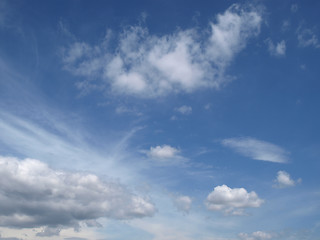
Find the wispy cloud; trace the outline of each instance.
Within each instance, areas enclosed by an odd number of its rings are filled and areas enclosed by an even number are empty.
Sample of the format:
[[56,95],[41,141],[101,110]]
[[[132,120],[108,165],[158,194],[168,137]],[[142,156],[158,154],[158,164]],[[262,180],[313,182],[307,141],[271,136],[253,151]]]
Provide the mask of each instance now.
[[302,47],[311,47],[320,48],[320,45],[319,40],[314,30],[309,28],[304,28],[301,26],[300,25],[297,31],[297,36],[299,44]]
[[122,94],[145,98],[152,98],[178,92],[192,92],[197,89],[208,87],[217,89],[230,79],[225,73],[226,69],[237,53],[245,47],[248,39],[259,34],[261,21],[261,14],[255,9],[234,4],[222,14],[217,14],[217,22],[209,22],[210,28],[200,31],[193,28],[185,30],[178,30],[171,34],[160,36],[150,34],[147,28],[140,26],[128,26],[118,35],[116,48],[111,48],[108,43],[112,35],[110,31],[103,42],[95,47],[83,42],[76,42],[64,50],[63,61],[67,70],[78,76],[83,76],[86,80],[78,84],[81,88],[90,88],[90,86],[97,86],[103,90],[107,89],[116,94]]
[[273,238],[273,234],[261,231],[257,231],[255,232],[254,232],[250,234],[246,233],[242,233],[238,234],[239,238],[243,240],[266,240],[271,239]]
[[278,57],[283,56],[286,54],[286,42],[283,40],[279,42],[275,45],[271,39],[267,39],[266,42],[266,43],[268,46],[268,50],[271,55],[276,56]]
[[269,161],[269,162],[284,163],[288,162],[288,152],[282,148],[274,144],[265,141],[259,140],[249,137],[243,137],[239,138],[234,138],[224,139],[222,142],[223,145],[230,148],[243,155],[256,160]]
[[192,112],[192,108],[193,107],[184,105],[182,106],[175,109],[175,110],[180,113],[184,115],[190,115]]
[[222,185],[214,188],[214,190],[208,195],[205,203],[208,210],[217,211],[222,211],[227,214],[238,215],[244,215],[243,208],[255,208],[259,207],[265,201],[261,199],[257,195],[254,191],[248,193],[247,190],[243,188],[231,188],[226,185]]
[[178,211],[185,212],[183,213],[188,213],[190,211],[192,203],[192,199],[188,196],[184,196],[183,195],[179,196],[174,196],[173,201],[174,199],[174,204]]

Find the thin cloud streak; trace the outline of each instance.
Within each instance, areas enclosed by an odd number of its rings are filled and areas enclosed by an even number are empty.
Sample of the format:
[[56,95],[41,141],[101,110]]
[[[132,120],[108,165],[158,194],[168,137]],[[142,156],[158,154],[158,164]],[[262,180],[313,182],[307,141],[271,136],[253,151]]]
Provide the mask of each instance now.
[[240,138],[231,138],[222,140],[223,145],[232,149],[242,155],[253,159],[278,163],[288,163],[288,152],[282,148],[274,144],[265,141],[259,140],[249,137],[242,137]]

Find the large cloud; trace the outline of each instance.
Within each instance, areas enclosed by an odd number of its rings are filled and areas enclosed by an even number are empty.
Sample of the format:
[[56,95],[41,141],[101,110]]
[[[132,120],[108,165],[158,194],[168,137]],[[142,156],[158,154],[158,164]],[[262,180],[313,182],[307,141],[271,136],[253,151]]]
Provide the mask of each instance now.
[[206,205],[209,210],[216,211],[223,211],[228,214],[237,215],[243,215],[243,208],[255,208],[259,207],[264,201],[258,197],[258,196],[254,191],[250,192],[243,188],[230,188],[226,185],[222,185],[214,188],[214,189],[207,197],[206,201]]
[[31,159],[27,159],[20,161],[16,158],[0,157],[0,225],[8,227],[24,227],[29,228],[43,226],[77,226],[80,221],[94,220],[101,217],[117,219],[127,219],[144,217],[153,215],[156,207],[147,200],[132,193],[122,185],[112,182],[103,182],[96,176],[91,174],[75,173],[54,170],[50,168],[45,164],[37,160]]
[[245,137],[241,138],[234,138],[224,139],[222,142],[223,145],[229,147],[243,155],[251,158],[257,160],[267,161],[279,163],[284,163],[288,161],[288,152],[276,145],[265,141],[259,140],[249,137]]
[[96,46],[81,42],[76,42],[64,51],[63,61],[67,70],[76,75],[85,77],[86,80],[77,85],[85,91],[92,87],[101,89],[110,88],[113,93],[129,95],[145,98],[149,98],[166,95],[173,92],[191,92],[200,88],[218,88],[230,79],[225,73],[226,68],[234,58],[236,54],[244,48],[249,38],[258,35],[262,18],[257,10],[234,4],[222,14],[218,15],[215,23],[209,22],[210,28],[199,31],[194,28],[183,30],[178,30],[171,34],[161,36],[157,35],[151,35],[147,29],[140,26],[130,26],[124,29],[116,40],[116,47],[110,47],[109,42],[112,34],[108,33],[104,41]]

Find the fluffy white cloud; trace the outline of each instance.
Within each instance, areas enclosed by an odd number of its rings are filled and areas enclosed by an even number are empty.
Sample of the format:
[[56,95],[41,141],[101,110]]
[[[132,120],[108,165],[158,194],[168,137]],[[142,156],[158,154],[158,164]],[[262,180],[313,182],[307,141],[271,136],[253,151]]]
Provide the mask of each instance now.
[[285,150],[278,146],[268,142],[259,140],[249,137],[243,137],[239,138],[234,138],[224,139],[222,142],[223,145],[231,148],[237,152],[243,155],[251,158],[257,160],[267,161],[279,163],[284,163],[288,161],[288,154]]
[[243,215],[243,208],[255,208],[259,207],[264,201],[258,197],[258,195],[253,191],[248,193],[246,189],[242,188],[230,188],[226,185],[222,185],[214,188],[214,190],[208,195],[205,203],[207,208],[208,209],[214,211],[223,211],[228,214],[237,215]]
[[244,48],[249,38],[257,35],[260,31],[261,17],[259,12],[254,9],[234,4],[222,14],[218,14],[216,23],[210,22],[210,29],[199,31],[195,29],[178,30],[171,34],[161,36],[149,34],[148,29],[138,26],[126,27],[116,40],[116,47],[109,47],[108,43],[112,34],[108,33],[106,38],[101,44],[94,46],[80,42],[76,42],[64,51],[63,61],[66,69],[76,75],[85,77],[87,79],[78,85],[83,89],[93,85],[102,89],[109,89],[116,94],[123,94],[145,98],[149,98],[166,95],[173,92],[191,92],[197,89],[208,87],[217,89],[230,79],[225,73],[226,68],[238,52]]
[[250,234],[245,233],[241,233],[238,235],[240,239],[245,240],[263,240],[272,239],[272,234],[261,231],[258,231],[254,232]]
[[281,41],[275,45],[274,44],[271,39],[267,39],[266,42],[268,46],[269,53],[272,55],[280,57],[278,56],[284,56],[286,52],[286,44],[284,40]]
[[296,183],[302,182],[301,181],[301,179],[299,179],[296,181],[292,179],[291,180],[290,174],[284,171],[278,171],[277,176],[277,178],[275,180],[276,184],[273,186],[276,187],[281,188],[292,187],[296,185]]
[[191,114],[192,112],[192,107],[184,105],[180,107],[175,109],[177,111],[182,114],[187,115]]
[[[153,215],[156,207],[147,200],[132,193],[121,184],[113,182],[103,182],[95,175],[89,174],[58,171],[51,169],[45,164],[37,160],[31,159],[27,159],[20,161],[16,158],[0,157],[0,226],[13,227],[22,227],[27,228],[43,226],[78,226],[80,221],[94,220],[103,217],[118,219],[127,219],[144,217]],[[59,230],[52,231],[53,228],[49,228],[39,235],[57,234]]]
[[188,213],[191,207],[192,201],[192,199],[188,196],[178,196],[174,198],[174,204],[177,209],[178,210],[183,212]]
[[168,145],[165,145],[161,146],[151,147],[149,152],[148,153],[149,156],[153,158],[164,159],[168,159],[172,158],[177,157],[177,154],[181,151],[177,149]]

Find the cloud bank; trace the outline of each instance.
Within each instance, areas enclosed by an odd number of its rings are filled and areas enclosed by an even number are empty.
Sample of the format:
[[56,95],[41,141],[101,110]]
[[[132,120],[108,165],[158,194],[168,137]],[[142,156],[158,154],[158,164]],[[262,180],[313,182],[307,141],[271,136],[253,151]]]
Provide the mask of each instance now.
[[249,137],[244,137],[240,138],[234,138],[224,139],[222,142],[223,145],[230,148],[244,156],[251,158],[255,160],[259,160],[280,163],[284,163],[288,162],[288,152],[276,145],[268,142],[259,140]]
[[261,199],[257,195],[254,191],[248,193],[246,189],[242,188],[231,188],[226,185],[222,185],[214,188],[214,190],[208,195],[205,203],[208,210],[217,211],[222,211],[228,214],[236,215],[240,215],[244,214],[243,211],[244,208],[255,208],[259,207],[265,201]]
[[31,159],[26,159],[21,161],[15,158],[4,157],[0,157],[0,226],[23,228],[30,228],[44,226],[79,226],[79,222],[93,220],[103,217],[115,219],[130,219],[151,216],[155,213],[155,206],[147,200],[132,193],[122,185],[118,183],[101,181],[96,175],[73,172],[56,171],[50,168],[45,164],[37,160]]
[[174,33],[160,36],[150,34],[147,28],[140,26],[127,26],[116,38],[115,43],[116,47],[110,47],[112,40],[112,34],[110,30],[103,42],[95,46],[82,42],[76,42],[63,50],[63,61],[65,69],[77,76],[83,76],[85,80],[77,84],[84,92],[91,88],[108,89],[114,94],[127,95],[143,98],[153,98],[166,95],[170,93],[177,93],[184,92],[189,93],[202,88],[213,88],[218,89],[231,79],[225,73],[226,69],[234,58],[246,45],[249,39],[259,34],[262,18],[260,13],[255,9],[236,4],[234,4],[222,14],[218,14],[215,22],[209,22],[209,28],[199,31],[194,28],[183,30],[176,30]]

